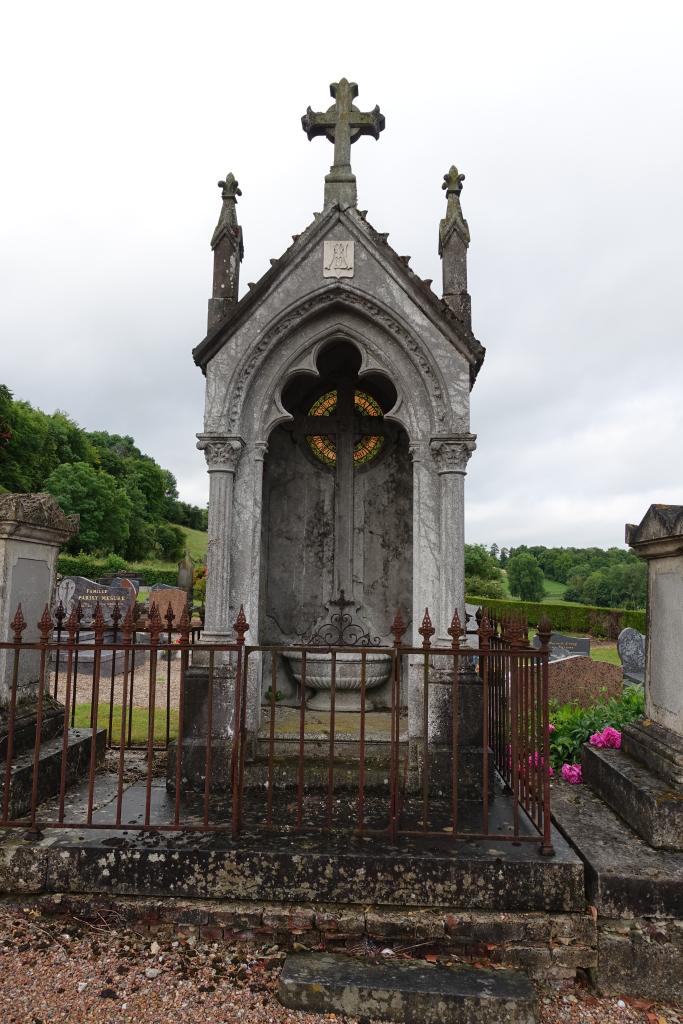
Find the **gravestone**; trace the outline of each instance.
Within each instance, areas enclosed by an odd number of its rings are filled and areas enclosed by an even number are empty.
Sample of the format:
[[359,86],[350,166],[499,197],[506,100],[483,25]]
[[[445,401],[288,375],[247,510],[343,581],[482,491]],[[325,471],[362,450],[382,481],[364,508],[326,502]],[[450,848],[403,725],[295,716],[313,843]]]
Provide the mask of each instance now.
[[646,649],[646,636],[635,629],[628,626],[620,632],[617,641],[617,648],[622,665],[625,679],[642,684],[644,680]]
[[92,622],[96,606],[99,603],[105,618],[105,623],[110,625],[113,608],[118,605],[122,621],[128,609],[134,606],[136,598],[135,590],[132,584],[125,586],[105,586],[81,576],[68,576],[63,578],[57,586],[54,604],[55,608],[61,600],[67,617],[80,600],[83,613],[82,623],[85,627]]
[[[0,495],[0,636],[3,641],[13,639],[12,623],[20,603],[26,626],[21,636],[24,643],[36,642],[40,636],[38,623],[46,606],[50,606],[56,574],[56,564],[61,545],[78,532],[79,517],[66,515],[49,494],[6,494]],[[40,652],[24,650],[18,659],[16,715],[23,721],[23,738],[16,734],[16,750],[23,749],[23,742],[32,743],[36,721],[36,701],[40,671]],[[14,651],[4,649],[0,654],[0,748],[5,737],[11,700],[14,663]],[[48,730],[51,720],[58,729],[61,711],[46,698],[43,710],[43,735]]]
[[194,582],[194,562],[187,551],[182,561],[178,563],[178,587],[187,593],[189,599],[191,602]]
[[151,589],[149,602],[151,611],[151,603],[156,603],[164,628],[166,625],[166,615],[170,604],[174,616],[173,623],[173,627],[177,629],[184,609],[188,606],[188,595],[183,589],[162,586],[157,589]]
[[[549,649],[549,655],[550,661],[556,661],[572,657],[590,657],[590,638],[569,636],[556,632],[552,632],[550,636]],[[538,636],[533,637],[532,645],[538,649],[540,646],[540,640]]]
[[139,580],[126,577],[114,577],[112,580],[110,585],[114,587],[124,587],[128,589],[132,589],[137,597],[140,587],[140,582]]

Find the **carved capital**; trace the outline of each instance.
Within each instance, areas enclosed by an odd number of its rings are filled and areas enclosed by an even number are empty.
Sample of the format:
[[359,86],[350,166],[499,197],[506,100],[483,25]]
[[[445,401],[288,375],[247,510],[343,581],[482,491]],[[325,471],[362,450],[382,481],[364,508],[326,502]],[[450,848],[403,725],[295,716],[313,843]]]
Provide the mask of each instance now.
[[454,473],[465,474],[467,464],[472,453],[476,448],[476,435],[470,434],[464,434],[433,438],[429,444],[439,473]]
[[428,451],[426,443],[418,441],[409,443],[409,454],[414,465],[423,462]]
[[234,436],[206,435],[198,435],[197,447],[204,452],[209,472],[235,472],[245,444],[244,440],[240,437]]

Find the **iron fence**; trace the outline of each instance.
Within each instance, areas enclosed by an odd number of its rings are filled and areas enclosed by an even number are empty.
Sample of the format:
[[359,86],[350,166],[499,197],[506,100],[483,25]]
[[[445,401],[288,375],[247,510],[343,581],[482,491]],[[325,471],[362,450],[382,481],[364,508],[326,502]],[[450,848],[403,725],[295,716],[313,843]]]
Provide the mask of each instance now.
[[[357,709],[346,711],[340,677],[349,672],[350,646],[342,644],[247,644],[248,623],[241,608],[230,644],[206,643],[191,626],[186,610],[176,624],[170,606],[164,620],[155,604],[145,622],[132,608],[122,617],[114,611],[110,626],[96,605],[89,642],[82,642],[82,620],[78,605],[69,616],[44,612],[35,643],[22,640],[26,625],[20,606],[12,624],[13,638],[0,646],[10,651],[11,677],[5,731],[1,826],[20,827],[37,836],[44,827],[221,831],[236,835],[259,828],[273,833],[342,832],[359,835],[450,841],[487,839],[539,843],[542,854],[551,854],[548,688],[549,621],[539,623],[537,647],[530,645],[527,623],[517,620],[496,621],[483,612],[474,636],[465,634],[456,613],[447,631],[451,644],[433,644],[435,630],[427,610],[418,631],[422,645],[404,644],[406,628],[399,612],[391,626],[392,644],[362,643],[352,651]],[[32,652],[39,658],[30,749],[20,749],[22,659]],[[329,677],[329,705],[323,712],[311,710],[309,681],[323,662]],[[284,671],[291,680],[294,660],[300,678],[292,700],[282,701],[277,682]],[[368,677],[382,658],[386,677],[379,710]],[[81,742],[81,754],[72,755],[74,740]]]

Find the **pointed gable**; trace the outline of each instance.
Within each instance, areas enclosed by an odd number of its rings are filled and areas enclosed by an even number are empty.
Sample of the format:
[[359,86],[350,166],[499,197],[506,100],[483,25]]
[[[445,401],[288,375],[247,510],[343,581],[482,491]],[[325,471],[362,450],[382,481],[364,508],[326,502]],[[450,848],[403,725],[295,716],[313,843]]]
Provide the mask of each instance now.
[[[316,217],[300,236],[295,236],[292,244],[261,278],[229,311],[227,315],[193,351],[194,361],[205,371],[208,363],[225,345],[232,336],[263,308],[265,303],[278,305],[278,296],[283,310],[292,303],[294,290],[298,299],[304,298],[306,290],[318,294],[321,288],[335,289],[337,279],[323,276],[324,242],[346,238],[354,243],[355,261],[353,276],[343,278],[350,289],[370,298],[383,298],[389,306],[397,306],[402,316],[412,319],[411,311],[427,319],[440,334],[469,364],[470,383],[474,383],[486,353],[469,328],[431,288],[431,282],[421,279],[408,265],[408,257],[399,256],[388,242],[388,235],[376,231],[367,220],[365,214],[354,207],[342,209],[340,204],[332,204]],[[305,282],[301,280],[301,270],[306,269]],[[294,277],[299,279],[296,286],[292,287]]]

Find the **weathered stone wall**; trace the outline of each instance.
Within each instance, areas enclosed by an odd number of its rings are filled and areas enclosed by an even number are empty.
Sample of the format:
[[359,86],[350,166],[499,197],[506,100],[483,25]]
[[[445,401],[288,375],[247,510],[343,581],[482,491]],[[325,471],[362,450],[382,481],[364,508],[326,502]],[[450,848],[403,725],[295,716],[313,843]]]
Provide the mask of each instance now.
[[578,969],[592,971],[597,961],[597,933],[594,919],[588,914],[507,913],[465,912],[442,910],[405,910],[395,907],[372,907],[332,904],[304,905],[281,903],[164,900],[117,900],[115,905],[101,898],[60,895],[35,900],[43,914],[75,914],[82,919],[94,918],[100,923],[110,910],[152,935],[211,941],[276,942],[283,950],[302,947],[344,950],[364,942],[384,947],[417,949],[420,956],[430,951],[456,953],[463,961],[488,961],[517,967],[541,981],[559,984],[572,982]]

